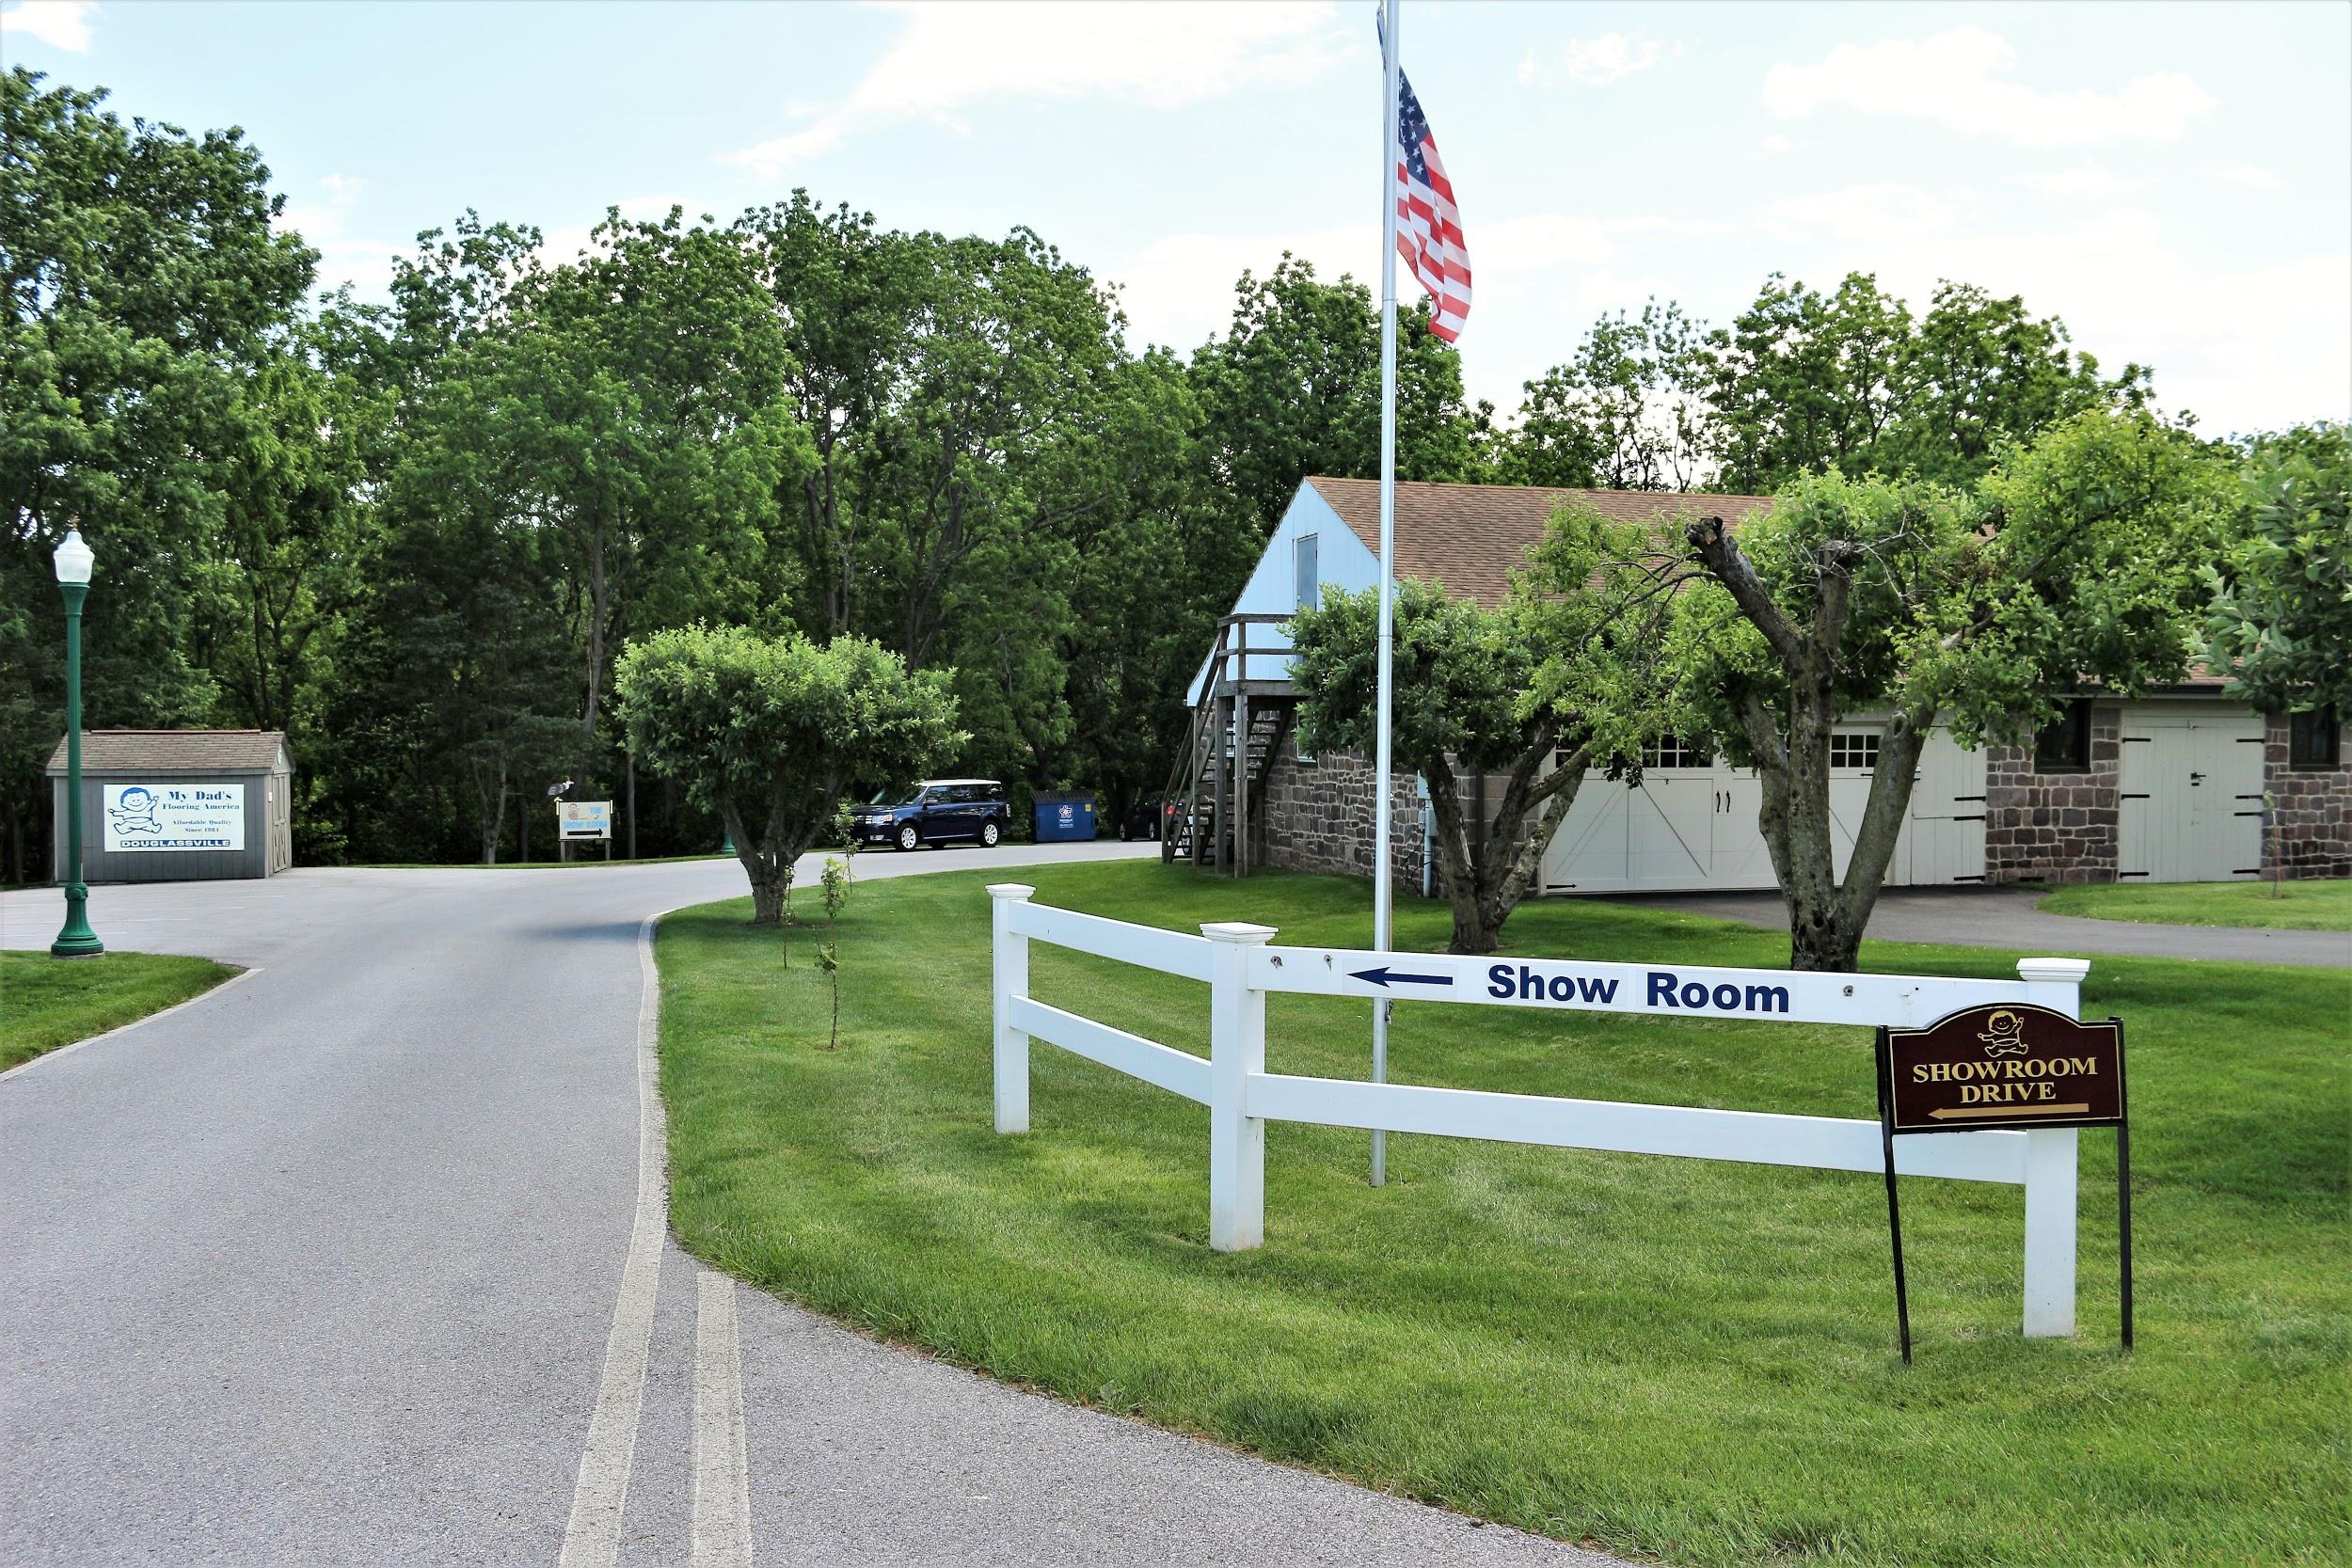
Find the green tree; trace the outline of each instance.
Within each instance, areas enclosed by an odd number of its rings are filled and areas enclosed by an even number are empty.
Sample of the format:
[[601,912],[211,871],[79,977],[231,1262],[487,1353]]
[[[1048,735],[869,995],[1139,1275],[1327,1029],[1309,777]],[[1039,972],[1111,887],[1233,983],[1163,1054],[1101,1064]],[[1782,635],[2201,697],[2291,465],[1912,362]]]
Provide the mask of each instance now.
[[1637,318],[1606,315],[1590,331],[1574,358],[1527,384],[1518,421],[1492,441],[1492,477],[1497,483],[1553,487],[1683,491],[1698,487],[1711,472],[1710,431],[1702,399],[1702,330],[1675,303],[1651,300]]
[[[1850,480],[1836,474],[1798,481],[1735,536],[1718,517],[1691,521],[1684,532],[1697,578],[1681,595],[1674,636],[1677,721],[1720,736],[1737,763],[1757,768],[1762,785],[1761,826],[1790,919],[1793,968],[1850,972],[1904,821],[1922,743],[1939,722],[1963,745],[2026,736],[2057,712],[2052,694],[2090,680],[2125,694],[2182,676],[2193,653],[2194,560],[2210,548],[2231,500],[2231,475],[2208,450],[2141,414],[2078,414],[2008,457],[1971,491],[1919,481]],[[1829,800],[1831,731],[1839,720],[1883,717],[1877,763],[1843,879],[1837,876]]]
[[1903,415],[1907,397],[1903,363],[1914,329],[1913,314],[1903,301],[1882,292],[1871,275],[1851,273],[1829,296],[1772,274],[1753,304],[1726,328],[1708,333],[1706,361],[1708,403],[1714,415],[1722,490],[1759,493],[1835,467],[1858,475],[1872,469],[1878,443]]
[[1138,475],[1137,453],[1168,453],[1198,414],[1169,392],[1169,373],[1128,357],[1115,304],[1092,277],[1025,229],[998,241],[878,230],[870,214],[819,207],[799,191],[789,203],[747,214],[740,223],[793,355],[785,396],[812,438],[813,464],[790,476],[779,499],[809,564],[797,618],[812,634],[851,631],[875,638],[918,667],[953,667],[975,767],[1039,779],[1058,769],[1071,738],[1068,653],[1081,635],[1073,598],[1082,570],[1078,551],[1110,519],[1135,515],[1137,491],[1161,487]]
[[2255,442],[2246,466],[2247,504],[2218,563],[2207,563],[2201,577],[2212,597],[2205,627],[2207,660],[2231,675],[2231,689],[2272,713],[2335,705],[2339,715],[2352,713],[2352,428],[2325,421],[2266,436]]
[[1998,450],[2084,410],[2140,408],[2149,396],[2147,369],[2131,364],[2114,380],[2103,380],[2095,357],[2073,352],[2062,322],[2030,316],[2021,297],[1997,298],[1972,285],[1939,283],[1924,319],[1880,288],[1873,275],[1854,273],[1826,295],[1775,274],[1730,327],[1712,330],[1694,357],[1722,490],[1761,493],[1827,470],[1921,477],[1954,484],[1969,484],[1988,471]]
[[820,647],[795,631],[769,638],[744,628],[695,625],[632,640],[620,656],[614,677],[618,714],[638,757],[721,815],[752,884],[755,925],[779,925],[786,916],[793,863],[824,835],[851,791],[920,777],[962,744],[948,672],[909,670],[903,660],[869,640],[844,635]]
[[[1311,474],[1371,479],[1378,474],[1380,400],[1379,310],[1370,290],[1348,276],[1329,284],[1317,280],[1311,263],[1287,254],[1263,279],[1244,272],[1229,333],[1195,353],[1190,371],[1206,420],[1209,475],[1265,537],[1301,481]],[[1465,406],[1458,355],[1427,330],[1427,305],[1400,306],[1397,365],[1397,474],[1407,480],[1468,480],[1476,477],[1478,418]]]
[[[1450,952],[1491,953],[1592,766],[1631,756],[1656,736],[1664,706],[1662,626],[1671,603],[1672,559],[1661,555],[1654,532],[1574,506],[1555,515],[1527,574],[1502,607],[1486,609],[1413,578],[1397,586],[1391,732],[1394,756],[1427,784],[1442,891],[1454,911]],[[1311,751],[1343,748],[1370,756],[1376,742],[1376,590],[1346,594],[1335,589],[1291,622],[1303,746]],[[1502,774],[1502,789],[1489,817],[1470,776]]]
[[223,467],[224,516],[211,534],[215,589],[199,648],[237,721],[286,733],[300,756],[324,650],[382,555],[378,496],[389,467],[389,451],[399,399],[377,315],[342,298],[317,316],[296,325],[240,393],[249,435]]
[[210,673],[190,658],[208,537],[221,520],[223,470],[251,436],[239,408],[239,388],[287,326],[310,281],[314,256],[296,237],[273,230],[279,208],[259,153],[234,129],[192,135],[172,125],[118,119],[101,92],[44,87],[41,75],[18,68],[0,76],[0,813],[9,824],[11,872],[25,875],[24,830],[41,816],[40,768],[62,725],[62,618],[47,556],[69,528],[80,528],[101,558],[86,620],[85,711],[90,724],[166,724],[205,717],[215,696]]
[[550,583],[579,628],[575,698],[582,783],[606,771],[599,733],[612,653],[628,635],[712,614],[753,619],[789,590],[798,573],[793,556],[773,546],[774,493],[807,444],[779,393],[789,360],[774,319],[737,235],[683,224],[675,210],[661,223],[629,223],[611,214],[580,261],[515,278],[498,316],[455,350],[427,399],[405,479],[412,487],[504,497],[505,526],[544,535]]

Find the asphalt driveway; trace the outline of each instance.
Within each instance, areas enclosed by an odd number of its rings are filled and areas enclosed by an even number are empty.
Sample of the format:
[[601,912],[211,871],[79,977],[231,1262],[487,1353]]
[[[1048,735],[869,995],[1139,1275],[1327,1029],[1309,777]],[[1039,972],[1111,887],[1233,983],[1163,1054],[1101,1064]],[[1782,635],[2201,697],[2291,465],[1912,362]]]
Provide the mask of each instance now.
[[[1607,1560],[1016,1391],[866,1339],[706,1270],[667,1242],[661,1107],[653,1072],[648,915],[746,890],[733,862],[532,871],[295,871],[267,881],[98,888],[92,921],[114,947],[219,957],[258,970],[173,1013],[27,1064],[0,1082],[0,1561],[34,1564],[528,1564],[1193,1563],[1584,1563]],[[1106,844],[866,857],[863,876],[1157,852]],[[0,895],[0,946],[45,946],[61,912],[56,890]]]
[[[2352,933],[2143,924],[2043,913],[2036,906],[2042,894],[2029,888],[1891,888],[1881,895],[1867,929],[1868,939],[2030,950],[2055,955],[2102,954],[2326,967],[2352,967]],[[1788,917],[1779,893],[1764,892],[1613,895],[1631,903],[1676,910],[1785,930]]]

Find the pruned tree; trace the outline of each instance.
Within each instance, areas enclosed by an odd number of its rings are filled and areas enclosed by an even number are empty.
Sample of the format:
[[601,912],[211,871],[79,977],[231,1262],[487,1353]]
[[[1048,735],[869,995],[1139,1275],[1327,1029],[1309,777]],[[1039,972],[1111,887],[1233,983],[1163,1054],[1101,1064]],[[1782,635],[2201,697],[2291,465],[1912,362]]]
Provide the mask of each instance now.
[[[1792,968],[1850,972],[1904,824],[1922,745],[1940,722],[1963,745],[2026,736],[2056,713],[2056,693],[2093,682],[2125,694],[2183,675],[2193,652],[2194,560],[2209,547],[2233,499],[2230,468],[2207,448],[2141,414],[2090,412],[2073,419],[2007,458],[1972,490],[1831,474],[1795,483],[1735,535],[1720,516],[1690,521],[1684,534],[1697,578],[1680,598],[1675,636],[1678,713],[1692,715],[1726,743],[1735,763],[1757,768],[1762,785],[1761,826],[1790,923]],[[1829,803],[1832,727],[1858,716],[1882,722],[1877,765],[1842,877]]]
[[[1489,609],[1451,597],[1438,585],[1408,578],[1397,586],[1392,716],[1393,755],[1427,782],[1443,893],[1454,911],[1450,952],[1491,953],[1589,770],[1620,756],[1636,756],[1661,721],[1665,693],[1661,655],[1675,562],[1640,525],[1611,523],[1587,508],[1563,508],[1503,606]],[[1323,605],[1292,621],[1303,747],[1373,752],[1376,727],[1376,593],[1327,591]],[[1502,791],[1489,817],[1484,799],[1464,799],[1470,774],[1502,774]]]
[[721,816],[752,885],[755,925],[779,925],[786,916],[793,863],[821,839],[850,789],[922,776],[969,738],[956,728],[950,671],[910,672],[902,659],[868,640],[843,635],[821,646],[793,631],[771,639],[740,627],[710,627],[697,625],[659,632],[628,644],[617,662],[614,684],[618,714],[639,759]]

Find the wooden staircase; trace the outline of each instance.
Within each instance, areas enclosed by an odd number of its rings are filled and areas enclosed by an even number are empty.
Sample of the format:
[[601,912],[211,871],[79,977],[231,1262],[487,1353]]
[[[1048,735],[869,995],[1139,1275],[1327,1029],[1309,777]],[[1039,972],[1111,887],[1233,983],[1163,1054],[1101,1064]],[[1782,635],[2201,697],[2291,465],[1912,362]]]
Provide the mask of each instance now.
[[1253,613],[1221,618],[1183,749],[1172,769],[1165,794],[1179,830],[1163,834],[1163,860],[1186,857],[1196,865],[1245,876],[1250,866],[1251,825],[1258,817],[1271,764],[1295,724],[1297,697],[1289,676],[1290,643],[1279,629],[1288,616]]

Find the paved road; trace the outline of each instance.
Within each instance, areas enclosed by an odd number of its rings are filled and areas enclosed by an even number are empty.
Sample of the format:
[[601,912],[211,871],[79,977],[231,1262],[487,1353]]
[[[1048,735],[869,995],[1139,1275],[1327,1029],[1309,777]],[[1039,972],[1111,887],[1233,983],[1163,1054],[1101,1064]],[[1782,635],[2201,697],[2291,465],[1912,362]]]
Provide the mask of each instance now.
[[[2043,913],[2036,908],[2041,893],[2012,888],[1889,889],[1881,895],[1867,929],[1869,939],[2033,950],[2055,955],[2099,954],[2250,962],[2310,967],[2352,967],[2352,933],[2143,924]],[[1779,894],[1771,892],[1619,895],[1626,901],[1786,930],[1787,913]]]
[[[740,871],[721,863],[527,872],[299,870],[266,882],[99,889],[96,926],[117,947],[208,954],[259,969],[184,1008],[0,1078],[0,1564],[605,1564],[1110,1563],[1582,1563],[1606,1560],[1035,1397],[871,1342],[705,1270],[667,1243],[660,1102],[651,1093],[643,920],[660,910],[741,893]],[[45,945],[60,912],[55,891],[0,895],[0,947]],[[981,851],[868,859],[867,876],[983,864]],[[995,852],[989,865],[1125,852],[1089,845]]]

